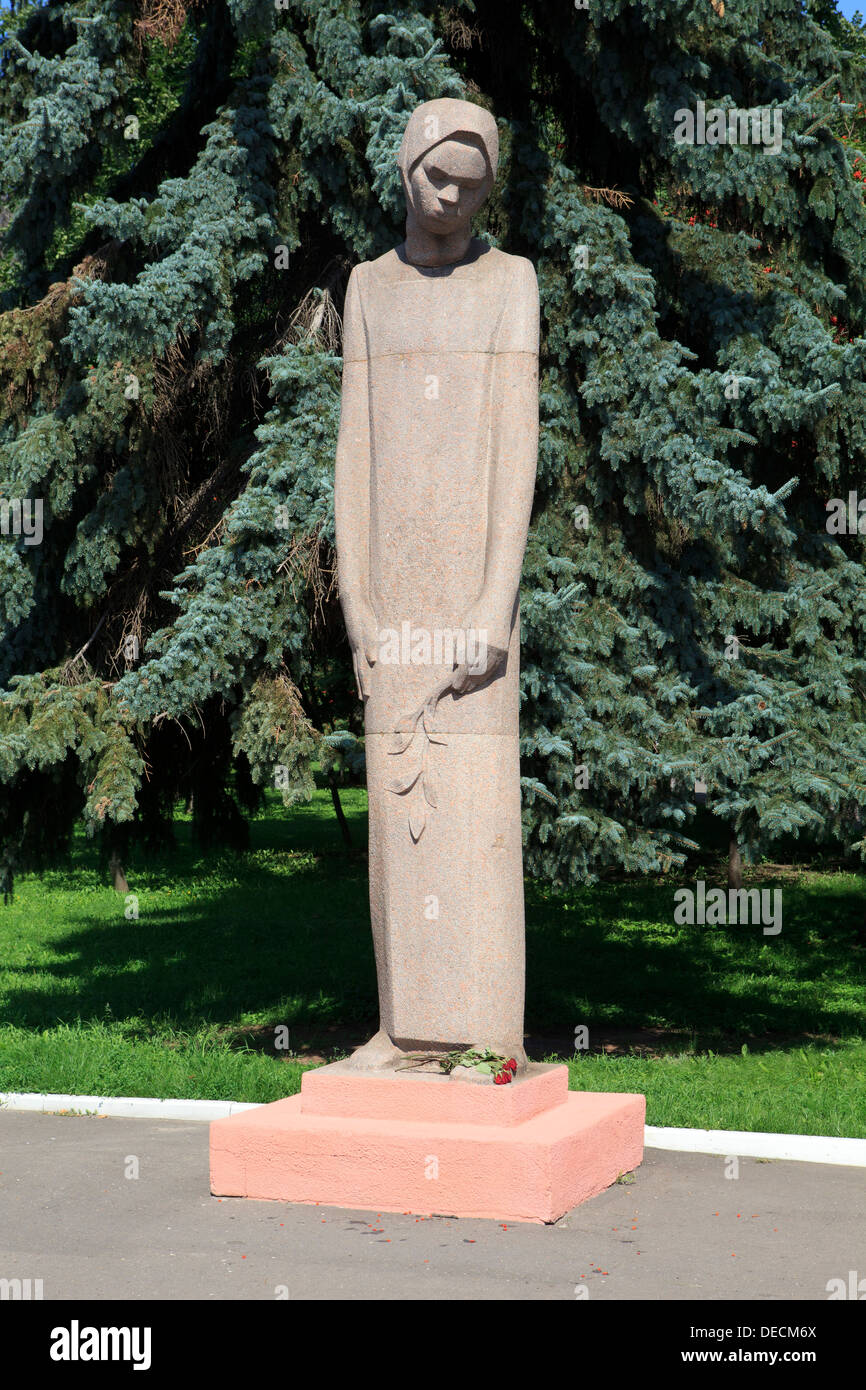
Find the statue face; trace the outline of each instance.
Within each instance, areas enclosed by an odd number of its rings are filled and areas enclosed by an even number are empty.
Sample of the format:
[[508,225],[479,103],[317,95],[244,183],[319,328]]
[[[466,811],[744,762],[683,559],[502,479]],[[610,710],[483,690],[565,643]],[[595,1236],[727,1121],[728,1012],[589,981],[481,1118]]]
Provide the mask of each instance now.
[[467,224],[482,205],[492,185],[490,168],[480,145],[470,140],[456,138],[439,143],[417,162],[410,174],[407,191],[407,202],[418,223],[425,231],[438,236],[449,235]]

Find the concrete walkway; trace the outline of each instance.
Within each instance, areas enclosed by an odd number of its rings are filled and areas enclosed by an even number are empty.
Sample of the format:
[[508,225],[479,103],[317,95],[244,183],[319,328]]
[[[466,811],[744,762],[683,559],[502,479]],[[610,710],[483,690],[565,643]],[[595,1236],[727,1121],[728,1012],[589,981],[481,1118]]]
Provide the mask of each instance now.
[[438,1217],[428,1218],[214,1198],[208,1195],[208,1125],[195,1123],[0,1112],[0,1279],[42,1279],[44,1300],[183,1299],[230,1300],[385,1299],[648,1300],[827,1300],[830,1279],[866,1278],[866,1175],[864,1169],[741,1158],[737,1178],[726,1158],[649,1149],[632,1183],[614,1186],[551,1227]]

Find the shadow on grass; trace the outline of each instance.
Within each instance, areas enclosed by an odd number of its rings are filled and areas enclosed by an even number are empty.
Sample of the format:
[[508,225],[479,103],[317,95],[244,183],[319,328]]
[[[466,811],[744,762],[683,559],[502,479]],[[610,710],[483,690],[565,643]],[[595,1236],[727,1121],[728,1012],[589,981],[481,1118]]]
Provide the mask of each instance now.
[[[165,891],[152,906],[147,888],[138,886],[139,920],[124,920],[122,898],[117,897],[117,920],[108,923],[85,912],[67,913],[63,931],[42,941],[62,959],[18,967],[15,972],[23,987],[7,991],[3,1020],[27,1028],[77,1020],[152,1020],[185,1029],[207,1024],[228,1025],[246,1015],[266,1015],[281,1023],[299,1020],[325,1022],[370,1010],[375,997],[375,976],[367,906],[366,863],[360,856],[344,862],[306,857],[291,865],[291,873],[238,860],[234,883],[222,884],[212,897],[202,896],[200,869],[172,862],[170,879],[177,906],[165,907]],[[58,987],[27,987],[28,975],[55,978]]]
[[[218,1028],[237,1045],[272,1050],[274,1024],[289,1025],[292,1051],[321,1052],[320,1041],[348,1050],[368,1036],[376,1023],[376,983],[367,902],[367,870],[364,855],[276,856],[266,851],[230,859],[229,883],[214,882],[212,864],[194,864],[184,855],[173,857],[166,873],[178,906],[165,906],[165,889],[151,905],[147,888],[139,887],[140,919],[125,921],[119,897],[116,923],[80,911],[42,943],[61,959],[11,969],[3,1021],[33,1029],[64,1022],[110,1020],[146,1034],[154,1027]],[[718,1051],[771,1048],[796,1040],[839,1040],[866,1032],[866,949],[862,940],[862,884],[835,888],[824,878],[817,886],[784,884],[784,924],[780,936],[764,937],[759,926],[683,927],[673,925],[674,883],[603,885],[559,895],[527,884],[527,1021],[533,1055],[574,1053],[574,1027],[588,1026],[590,1050],[630,1050],[629,1032],[638,1051],[712,1047]]]
[[814,884],[782,882],[783,926],[778,936],[764,936],[760,925],[676,926],[673,921],[675,882],[603,885],[578,893],[558,895],[536,885],[527,885],[527,1027],[558,1045],[550,1050],[574,1052],[574,1028],[586,1024],[590,1033],[589,1050],[627,1051],[627,1030],[642,1030],[634,1051],[702,1050],[739,1051],[745,1041],[755,1051],[819,1038],[827,1043],[866,1033],[866,944],[862,881],[849,878],[836,887],[826,878]]

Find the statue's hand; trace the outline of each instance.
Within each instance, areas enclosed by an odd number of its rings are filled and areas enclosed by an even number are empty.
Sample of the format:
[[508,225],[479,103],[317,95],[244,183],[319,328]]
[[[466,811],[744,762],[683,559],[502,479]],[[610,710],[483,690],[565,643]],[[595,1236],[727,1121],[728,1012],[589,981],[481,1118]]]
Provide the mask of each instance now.
[[494,617],[482,595],[464,616],[460,626],[467,632],[467,661],[456,668],[451,687],[458,693],[466,693],[486,683],[506,661],[510,637],[510,623]]
[[379,624],[371,607],[366,603],[361,603],[353,611],[346,621],[348,635],[352,651],[353,661],[359,698],[366,699],[370,693],[370,670],[377,660],[379,643]]

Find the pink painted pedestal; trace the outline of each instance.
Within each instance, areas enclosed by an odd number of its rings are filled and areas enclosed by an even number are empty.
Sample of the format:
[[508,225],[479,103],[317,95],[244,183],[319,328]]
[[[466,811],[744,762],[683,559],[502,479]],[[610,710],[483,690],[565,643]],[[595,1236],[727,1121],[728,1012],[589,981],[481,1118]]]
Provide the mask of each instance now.
[[481,1086],[435,1075],[366,1075],[341,1069],[338,1063],[303,1074],[301,1094],[213,1122],[210,1129],[211,1191],[216,1195],[317,1204],[357,1209],[553,1222],[579,1203],[599,1193],[642,1162],[645,1103],[643,1095],[569,1092],[567,1067],[533,1065],[521,1079],[505,1087]]

